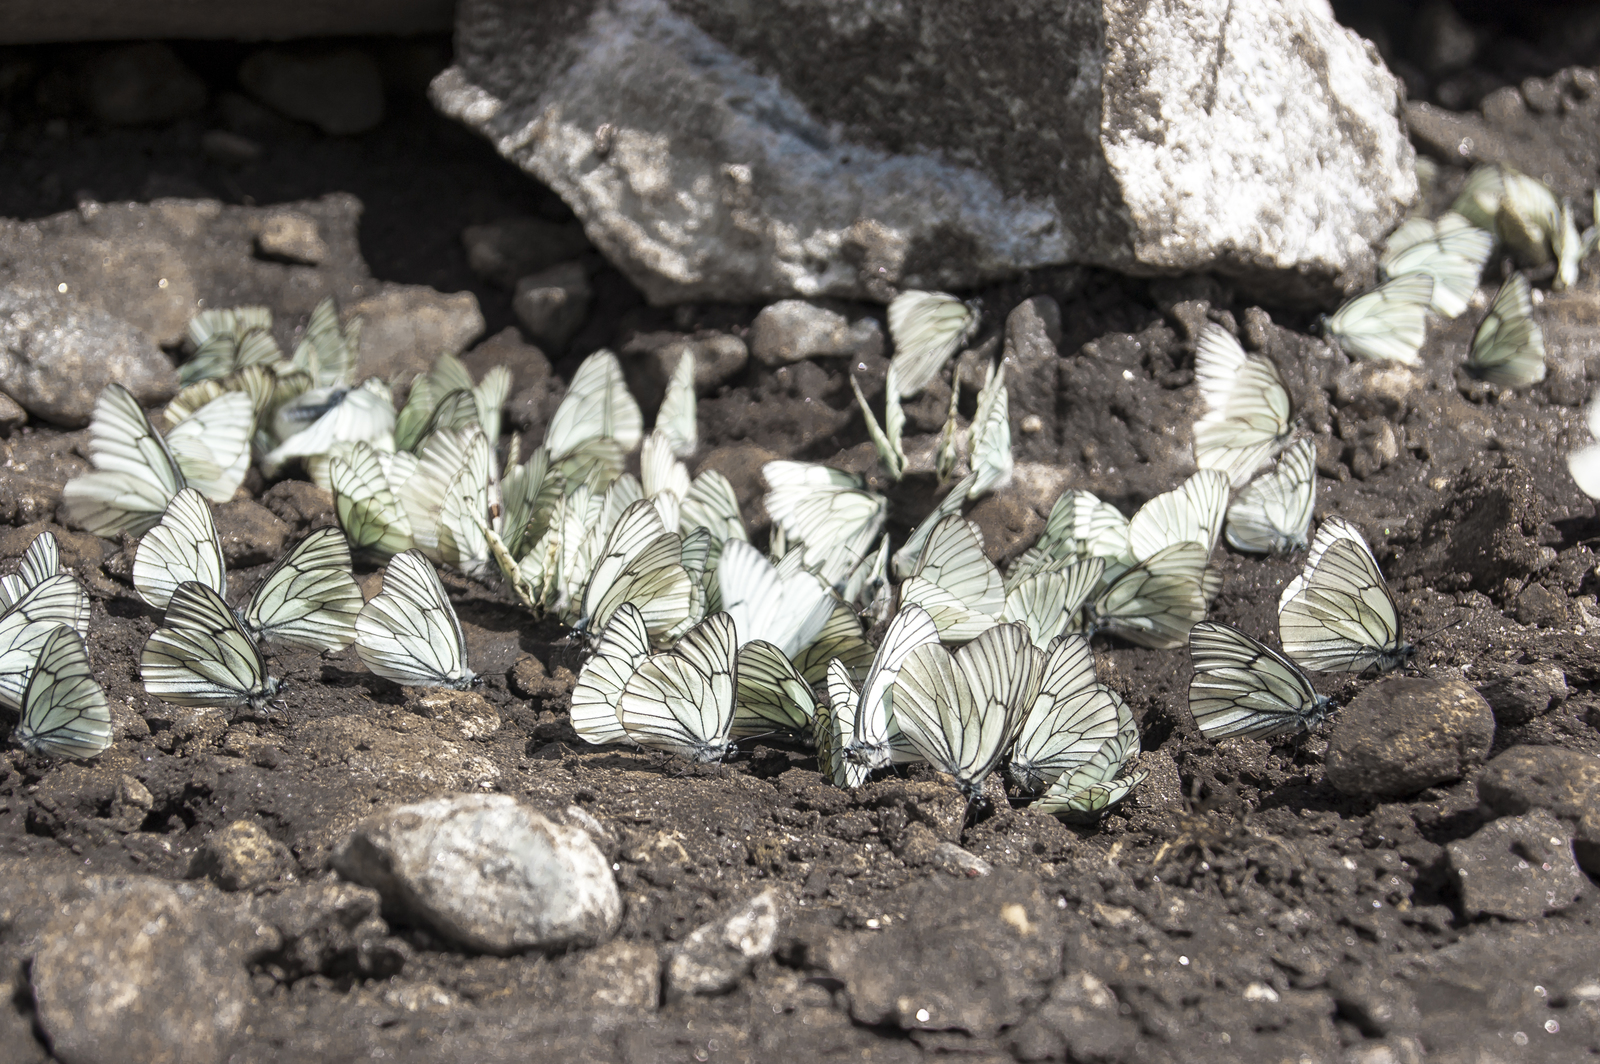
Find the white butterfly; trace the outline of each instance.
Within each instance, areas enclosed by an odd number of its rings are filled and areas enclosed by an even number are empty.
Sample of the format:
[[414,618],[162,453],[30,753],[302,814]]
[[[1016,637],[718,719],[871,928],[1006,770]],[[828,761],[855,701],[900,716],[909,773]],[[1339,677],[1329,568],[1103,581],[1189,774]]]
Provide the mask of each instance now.
[[893,686],[892,704],[900,733],[915,752],[935,768],[954,777],[959,789],[970,801],[980,795],[984,781],[1010,746],[1018,725],[1038,697],[1041,680],[1036,654],[1026,628],[1018,623],[993,626],[953,653],[937,643],[915,647],[902,665]]
[[768,513],[787,538],[803,545],[803,563],[833,587],[842,582],[875,542],[887,517],[887,499],[867,489],[859,477],[824,466],[788,461],[767,462],[761,470],[771,488],[764,499]]
[[641,451],[641,479],[644,496],[652,500],[661,514],[666,530],[675,532],[681,529],[681,505],[691,489],[691,480],[686,466],[673,454],[671,440],[662,430],[656,429],[645,437]]
[[363,596],[351,572],[351,552],[342,531],[333,527],[322,527],[307,534],[277,562],[256,587],[244,609],[236,611],[245,630],[260,643],[284,643],[333,653],[350,645],[357,637],[355,622],[363,607]]
[[1349,354],[1377,361],[1395,361],[1415,366],[1426,334],[1426,316],[1432,301],[1434,282],[1427,274],[1416,273],[1394,278],[1348,301],[1324,321],[1324,333]]
[[730,539],[747,540],[748,536],[739,510],[737,496],[726,476],[719,471],[707,469],[695,477],[680,509],[680,531],[689,531],[702,526],[710,531],[713,543],[720,544]]
[[1567,462],[1570,474],[1580,489],[1591,498],[1600,498],[1600,442],[1592,442],[1600,437],[1600,396],[1592,397],[1585,409],[1585,419],[1591,438],[1591,442],[1568,455]]
[[1173,544],[1189,542],[1200,544],[1209,555],[1217,543],[1225,517],[1229,486],[1226,476],[1214,469],[1202,469],[1189,477],[1180,487],[1153,497],[1138,510],[1128,524],[1127,544],[1130,557],[1136,561],[1146,560]]
[[916,395],[935,377],[944,365],[976,331],[980,323],[980,317],[975,307],[945,293],[908,290],[898,295],[888,306],[889,333],[896,349],[890,365],[896,370],[899,397],[905,398]]
[[1378,264],[1390,278],[1414,274],[1425,274],[1434,280],[1430,307],[1445,318],[1454,318],[1464,311],[1476,289],[1484,265],[1494,245],[1494,235],[1453,212],[1445,212],[1436,222],[1420,217],[1410,218],[1390,235]]
[[31,590],[47,579],[61,573],[59,545],[52,532],[45,531],[37,535],[26,550],[19,564],[19,573],[0,576],[0,614],[7,612]]
[[1497,231],[1497,217],[1505,190],[1501,168],[1493,164],[1479,164],[1470,172],[1450,210],[1466,219],[1473,226],[1493,233]]
[[376,674],[404,686],[437,686],[465,689],[479,680],[467,665],[465,639],[457,615],[433,566],[420,551],[413,549],[395,555],[384,572],[382,590],[363,606],[356,619],[356,649],[363,662]]
[[40,580],[27,589],[0,614],[0,703],[14,709],[19,707],[29,675],[44,643],[59,625],[67,625],[82,635],[87,636],[90,614],[90,603],[86,592],[70,573],[57,573]]
[[109,747],[112,740],[110,715],[103,687],[94,679],[82,636],[70,626],[58,625],[44,641],[21,701],[21,718],[11,736],[26,752],[61,758],[93,758]]
[[1578,282],[1580,262],[1593,247],[1593,236],[1580,234],[1577,228],[1571,201],[1562,201],[1558,225],[1552,235],[1552,251],[1556,260],[1557,268],[1552,283],[1552,290],[1557,292],[1564,291]]
[[544,444],[555,462],[559,462],[579,453],[587,442],[599,439],[612,440],[624,455],[640,445],[643,435],[642,413],[626,386],[620,364],[611,351],[601,350],[589,356],[579,367],[563,400],[555,412],[547,429]]
[[967,498],[974,498],[1003,487],[1010,483],[1014,471],[1009,414],[1009,397],[1005,382],[1005,366],[991,363],[986,370],[985,383],[978,396],[977,405],[969,432],[970,463],[973,473],[972,481],[967,490]]
[[337,305],[331,296],[325,296],[314,308],[304,333],[291,358],[293,367],[308,373],[313,387],[335,387],[349,384],[353,377],[359,348],[360,318],[341,326]]
[[627,736],[640,745],[670,752],[700,763],[721,761],[731,750],[737,680],[737,636],[732,619],[724,612],[711,615],[688,631],[671,651],[645,658],[627,681],[618,703],[618,713]]
[[1030,575],[1059,568],[1092,558],[1101,559],[1105,565],[1104,579],[1113,579],[1130,564],[1128,539],[1129,522],[1118,510],[1087,492],[1070,489],[1061,495],[1054,505],[1038,541],[1011,565],[1006,577],[1008,590]]
[[943,640],[953,643],[965,642],[998,623],[1006,602],[1004,583],[997,569],[984,554],[981,541],[965,519],[958,515],[951,515],[940,522],[929,536],[913,573],[901,587],[901,603],[919,605],[931,616]]
[[816,639],[793,658],[796,669],[808,683],[816,684],[826,680],[830,660],[838,658],[849,675],[854,675],[870,666],[875,654],[874,649],[864,638],[861,620],[850,606],[839,603],[835,607]]
[[381,455],[363,442],[354,446],[347,455],[333,458],[330,463],[330,478],[336,518],[354,550],[379,559],[385,559],[412,547],[414,540],[409,517],[397,499],[396,492],[416,469],[416,458],[403,452],[390,455]]
[[1189,706],[1201,733],[1214,741],[1226,738],[1272,739],[1293,734],[1316,725],[1332,710],[1331,701],[1317,693],[1304,673],[1287,658],[1229,625],[1200,621],[1191,631],[1189,644],[1194,673],[1189,689]]
[[641,612],[653,639],[670,643],[696,620],[703,600],[696,595],[699,585],[682,563],[683,542],[677,534],[666,531],[658,510],[649,499],[632,502],[613,526],[586,582],[576,629],[596,632],[605,626],[616,609],[624,602],[632,602]]
[[672,444],[673,453],[682,459],[692,456],[698,448],[697,407],[694,379],[696,370],[696,361],[692,351],[684,351],[668,381],[655,424],[656,429],[665,433]]
[[1284,452],[1273,470],[1255,479],[1242,490],[1227,511],[1226,539],[1237,550],[1261,553],[1281,553],[1307,546],[1316,492],[1315,444],[1310,438],[1301,438]]
[[1473,375],[1498,385],[1515,388],[1525,387],[1544,379],[1546,375],[1545,352],[1542,330],[1533,316],[1530,286],[1522,273],[1513,273],[1502,285],[1483,320],[1474,333],[1466,365]]
[[280,689],[279,681],[268,674],[266,663],[257,644],[239,624],[227,602],[213,589],[193,581],[180,584],[168,603],[162,626],[151,635],[142,652],[140,671],[147,692],[170,703],[186,706],[249,707],[258,713]]
[[886,376],[884,390],[886,407],[884,424],[880,427],[854,374],[849,375],[851,386],[864,420],[869,436],[890,478],[897,482],[904,474],[907,460],[902,441],[905,421],[905,416],[900,400],[896,367],[891,363]]
[[1092,823],[1129,796],[1149,774],[1142,770],[1122,775],[1127,762],[1139,750],[1140,738],[1132,717],[1127,715],[1117,735],[1105,743],[1084,765],[1058,778],[1032,808],[1072,823]]
[[1092,654],[1086,637],[1074,634],[1053,639],[1044,657],[1038,695],[1022,720],[1007,771],[1018,786],[1028,793],[1039,793],[1065,773],[1069,773],[1088,762],[1106,741],[1116,736],[1123,715],[1129,713],[1121,698],[1108,687],[1097,682]]
[[774,644],[761,640],[750,640],[743,643],[738,652],[737,701],[732,735],[751,736],[780,732],[795,732],[811,738],[818,703],[810,686],[800,674],[788,654]]
[[832,614],[836,601],[817,577],[788,560],[776,567],[756,548],[745,541],[735,540],[726,543],[716,568],[722,610],[730,614],[743,641],[762,640],[774,645],[787,657],[792,657],[816,638]]
[[1502,193],[1495,219],[1497,235],[1519,260],[1531,266],[1539,266],[1551,261],[1556,235],[1561,226],[1561,207],[1553,192],[1544,182],[1509,167],[1501,166]]
[[188,323],[187,338],[194,351],[189,359],[179,367],[179,383],[184,387],[203,381],[222,378],[251,365],[273,365],[283,360],[283,354],[271,334],[272,315],[269,307],[250,306],[203,311],[193,316]]
[[930,534],[945,518],[961,512],[963,506],[968,499],[968,491],[977,478],[970,474],[952,486],[931,512],[915,527],[900,549],[892,555],[892,564],[895,574],[902,579],[910,576],[918,563]]
[[1281,447],[1291,431],[1289,398],[1275,367],[1266,360],[1248,356],[1235,338],[1218,325],[1210,324],[1202,331],[1195,356],[1195,377],[1207,410],[1194,426],[1194,452],[1199,468],[1221,470],[1235,487],[1241,486]]
[[1091,605],[1089,632],[1112,632],[1138,644],[1157,649],[1182,647],[1190,627],[1205,616],[1206,608],[1220,586],[1220,575],[1209,566],[1210,551],[1197,542],[1180,542],[1167,547],[1118,575]]
[[1034,573],[1018,581],[1006,592],[1005,605],[1000,614],[1000,621],[1025,623],[1036,646],[1044,647],[1074,623],[1077,613],[1101,580],[1105,566],[1103,559],[1092,558],[1062,568]]
[[91,422],[89,452],[95,471],[69,480],[62,492],[69,520],[95,535],[114,536],[123,531],[140,534],[156,523],[174,494],[190,485],[215,502],[230,501],[248,469],[254,415],[250,397],[238,392],[225,392],[176,425],[165,439],[158,435],[133,397],[119,385],[111,384],[99,395]]
[[1340,518],[1329,518],[1318,530],[1303,571],[1283,590],[1279,608],[1280,637],[1285,653],[1302,667],[1319,671],[1357,672],[1390,670],[1409,660],[1415,649],[1403,640],[1398,606],[1364,538],[1354,526]]
[[589,660],[585,664],[572,691],[570,715],[573,727],[582,740],[593,745],[605,745],[622,742],[627,739],[619,714],[619,701],[623,690],[636,669],[650,654],[649,637],[639,610],[632,603],[624,603],[614,612]]
[[193,488],[185,488],[174,496],[159,524],[144,535],[139,542],[132,567],[132,581],[141,598],[155,609],[164,609],[181,583],[192,581],[203,583],[225,597],[227,592],[226,566],[219,536],[207,501]]
[[262,458],[262,466],[269,476],[292,458],[310,459],[342,453],[358,442],[365,443],[380,451],[395,451],[395,413],[392,396],[386,384],[374,377],[356,388],[322,388],[310,390],[279,407],[273,417],[273,435],[282,442]]
[[908,749],[893,749],[893,743],[901,737],[894,724],[892,686],[905,659],[918,646],[938,642],[939,634],[930,616],[917,606],[905,606],[890,624],[858,690],[842,660],[831,659],[827,673],[827,712],[818,709],[815,734],[821,768],[838,787],[859,787],[872,771],[894,762],[914,760]]

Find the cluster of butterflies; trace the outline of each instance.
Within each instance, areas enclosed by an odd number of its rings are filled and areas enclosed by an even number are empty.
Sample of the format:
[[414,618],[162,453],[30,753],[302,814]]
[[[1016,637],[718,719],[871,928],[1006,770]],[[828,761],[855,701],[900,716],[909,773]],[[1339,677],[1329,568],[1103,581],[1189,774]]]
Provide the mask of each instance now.
[[[921,759],[948,773],[970,798],[1003,762],[1015,787],[1058,816],[1092,818],[1123,799],[1142,777],[1128,768],[1140,742],[1129,708],[1095,676],[1089,638],[1107,632],[1148,647],[1194,649],[1201,730],[1212,735],[1285,735],[1327,713],[1299,669],[1390,668],[1406,659],[1395,605],[1361,536],[1343,522],[1326,521],[1282,607],[1284,657],[1228,627],[1202,622],[1221,583],[1209,560],[1222,535],[1239,551],[1280,552],[1307,547],[1315,495],[1315,452],[1310,439],[1294,440],[1289,397],[1275,368],[1214,325],[1202,335],[1195,365],[1204,410],[1194,429],[1198,473],[1128,517],[1084,490],[1064,492],[1034,545],[1001,573],[961,508],[1011,477],[1009,405],[1002,368],[991,367],[966,430],[952,400],[936,466],[950,490],[896,551],[885,531],[891,504],[861,477],[822,465],[778,460],[764,466],[771,533],[765,552],[751,543],[731,483],[714,469],[691,477],[683,460],[699,448],[692,355],[677,363],[651,431],[610,351],[584,360],[540,443],[525,460],[515,434],[497,462],[509,372],[498,366],[478,382],[450,355],[413,381],[399,410],[385,382],[354,384],[354,335],[324,303],[290,360],[282,358],[261,308],[206,312],[190,324],[193,353],[161,434],[124,390],[107,388],[91,422],[91,471],[66,486],[69,518],[97,534],[143,534],[132,571],[137,593],[165,616],[143,652],[140,671],[149,692],[176,704],[263,708],[280,691],[261,649],[279,642],[332,652],[353,644],[372,671],[408,686],[472,684],[461,628],[434,566],[502,582],[528,609],[566,621],[591,651],[572,696],[572,723],[589,743],[634,743],[709,762],[726,757],[738,739],[782,731],[814,744],[824,773],[839,787],[858,787],[874,770]],[[271,472],[294,460],[331,491],[339,527],[315,530],[294,546],[239,608],[228,605],[225,565],[208,501],[231,497],[253,457]],[[979,326],[976,308],[944,293],[905,292],[890,305],[891,360],[880,427],[856,386],[871,437],[891,478],[905,473],[902,402],[939,376]],[[352,555],[387,564],[382,592],[365,604],[351,574]]]
[[[1504,165],[1482,165],[1472,170],[1451,208],[1436,219],[1410,218],[1389,237],[1378,263],[1387,279],[1376,288],[1355,297],[1323,321],[1324,333],[1350,354],[1369,359],[1416,364],[1425,335],[1428,312],[1452,319],[1467,310],[1490,255],[1498,246],[1520,265],[1534,269],[1554,263],[1553,289],[1559,291],[1577,282],[1580,264],[1600,239],[1600,228],[1578,231],[1571,201],[1559,201],[1547,184]],[[1544,379],[1546,370],[1542,330],[1533,316],[1533,291],[1524,273],[1514,271],[1503,283],[1473,335],[1465,365],[1471,375],[1500,386],[1522,388]],[[1596,191],[1595,217],[1600,220],[1600,190]]]

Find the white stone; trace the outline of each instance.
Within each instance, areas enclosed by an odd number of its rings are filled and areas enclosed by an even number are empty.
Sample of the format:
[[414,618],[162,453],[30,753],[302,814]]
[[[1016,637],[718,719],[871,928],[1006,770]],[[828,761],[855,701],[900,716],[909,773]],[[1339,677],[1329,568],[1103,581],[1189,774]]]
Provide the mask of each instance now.
[[609,864],[585,830],[556,824],[508,795],[455,795],[385,810],[361,821],[334,859],[334,867],[346,878],[377,889],[389,905],[465,948],[505,955],[524,950],[592,946],[611,937],[621,920],[621,900]]
[[733,989],[757,961],[772,954],[781,917],[779,897],[774,889],[768,888],[722,918],[697,928],[673,955],[667,965],[665,989],[669,999],[695,994],[719,994]]

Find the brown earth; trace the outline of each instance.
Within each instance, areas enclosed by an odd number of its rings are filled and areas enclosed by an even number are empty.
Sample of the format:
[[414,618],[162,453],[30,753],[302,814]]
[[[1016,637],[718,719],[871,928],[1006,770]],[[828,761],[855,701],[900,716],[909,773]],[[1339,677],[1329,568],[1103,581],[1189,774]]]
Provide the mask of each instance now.
[[[1561,915],[1522,922],[1465,918],[1444,850],[1485,823],[1471,777],[1397,802],[1347,798],[1322,779],[1330,725],[1293,743],[1200,740],[1186,709],[1187,654],[1101,642],[1096,663],[1139,717],[1149,778],[1126,808],[1088,829],[1001,802],[963,830],[956,792],[923,770],[847,793],[824,785],[807,750],[770,741],[750,743],[725,765],[692,768],[669,757],[583,747],[565,716],[578,654],[555,625],[535,622],[499,591],[446,576],[499,727],[458,720],[364,670],[355,655],[275,654],[284,699],[260,720],[174,708],[143,694],[137,657],[156,620],[127,585],[131,547],[57,529],[67,559],[95,597],[90,652],[117,716],[115,746],[95,762],[65,765],[8,751],[0,764],[0,872],[8,898],[0,945],[17,990],[0,1014],[5,1059],[48,1059],[33,1020],[22,909],[54,905],[51,885],[98,874],[189,879],[206,836],[241,818],[259,824],[291,857],[263,893],[293,896],[333,877],[327,859],[359,817],[382,805],[449,791],[498,790],[557,814],[575,805],[598,821],[627,907],[619,940],[595,952],[503,958],[466,955],[403,923],[375,921],[302,962],[240,948],[252,996],[231,1060],[917,1060],[939,1051],[997,1060],[1202,1061],[1574,1060],[1600,1051],[1600,1014],[1581,988],[1595,984],[1595,890]],[[1600,752],[1594,507],[1569,481],[1561,456],[1584,438],[1580,408],[1600,370],[1600,277],[1543,303],[1552,378],[1519,396],[1480,387],[1456,370],[1479,310],[1433,328],[1420,371],[1354,365],[1308,334],[1311,320],[1240,305],[1211,281],[1146,282],[1065,269],[981,294],[989,317],[979,349],[1022,298],[1049,294],[1062,309],[1060,351],[1031,382],[1055,390],[1038,433],[1017,436],[1019,484],[974,511],[1002,557],[1022,550],[1062,485],[1090,489],[1127,510],[1186,475],[1193,339],[1206,320],[1226,321],[1279,365],[1319,452],[1319,516],[1343,514],[1369,533],[1419,645],[1414,674],[1473,681],[1513,665],[1555,664],[1572,692],[1546,714],[1497,728],[1493,751],[1522,743]],[[458,230],[511,212],[562,214],[557,204],[418,104],[363,138],[323,139],[295,126],[273,136],[295,148],[257,171],[230,175],[194,159],[195,124],[117,132],[55,115],[19,88],[11,97],[7,160],[0,164],[0,212],[50,214],[80,180],[102,199],[151,197],[175,173],[197,194],[271,202],[341,189],[364,197],[363,250],[378,277],[478,293],[492,332],[510,322],[508,295],[467,272]],[[841,366],[822,359],[771,372],[754,363],[701,402],[702,460],[727,470],[744,498],[758,495],[759,450],[862,468],[866,438]],[[769,885],[786,900],[779,947],[722,997],[616,1003],[621,974],[646,975],[694,928]],[[28,427],[2,441],[0,558],[13,559],[55,510],[62,481],[83,467],[84,434]],[[579,339],[550,359],[564,376],[587,351],[654,332],[746,331],[757,307],[650,309],[613,277]],[[1277,594],[1300,560],[1248,558],[1221,550],[1216,618],[1270,637]],[[303,487],[259,485],[261,501],[297,532],[327,519]],[[894,495],[899,532],[927,511],[929,485],[912,482]],[[261,509],[241,504],[225,520],[244,538],[268,534]],[[977,876],[949,864],[938,842],[956,842],[993,868]],[[934,395],[911,411],[912,431],[933,431],[945,401]],[[1344,703],[1373,681],[1328,676],[1318,686]],[[243,590],[265,569],[259,565],[230,575]],[[881,391],[883,361],[857,368]]]

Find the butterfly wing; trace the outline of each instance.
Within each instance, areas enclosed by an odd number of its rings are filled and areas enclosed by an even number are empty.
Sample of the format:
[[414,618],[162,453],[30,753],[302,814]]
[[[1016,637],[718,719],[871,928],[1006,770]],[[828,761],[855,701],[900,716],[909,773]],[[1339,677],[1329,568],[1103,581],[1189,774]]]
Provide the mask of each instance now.
[[613,439],[625,455],[640,444],[643,436],[643,418],[637,403],[627,389],[620,364],[613,353],[602,349],[589,356],[580,366],[546,430],[545,444],[553,459],[559,461],[575,453],[588,441],[599,438]]
[[187,484],[215,503],[230,501],[241,484],[249,467],[254,429],[254,405],[249,396],[241,392],[226,392],[178,423],[167,435],[166,443]]
[[1416,364],[1426,333],[1426,316],[1433,298],[1434,280],[1426,274],[1416,273],[1394,278],[1375,288],[1348,301],[1326,320],[1325,331],[1349,354],[1377,361],[1395,361],[1410,365]]
[[1515,388],[1525,387],[1544,379],[1546,374],[1545,353],[1542,330],[1533,316],[1530,285],[1523,274],[1514,272],[1502,285],[1483,320],[1474,333],[1466,366],[1477,376],[1497,385]]
[[1189,706],[1201,733],[1214,741],[1226,738],[1271,739],[1293,734],[1317,722],[1326,712],[1328,701],[1319,696],[1303,673],[1288,659],[1234,628],[1214,622],[1199,622],[1190,632],[1190,650],[1194,671],[1189,690]]
[[895,350],[891,364],[895,369],[899,384],[899,395],[903,398],[916,395],[935,377],[943,366],[978,328],[979,316],[971,306],[946,293],[909,290],[897,295],[889,305],[887,312],[889,331]]
[[1212,324],[1204,330],[1197,347],[1195,373],[1207,411],[1195,424],[1195,455],[1198,466],[1223,472],[1234,486],[1242,485],[1274,452],[1291,429],[1289,397],[1273,364],[1246,355],[1236,339],[1220,327]]
[[281,642],[326,652],[338,651],[350,645],[356,638],[355,622],[364,605],[362,594],[351,572],[351,555],[347,541],[339,528],[325,527],[310,532],[271,569],[253,593],[242,615],[245,627],[259,642]]
[[698,762],[720,761],[730,749],[737,681],[736,634],[731,618],[723,612],[707,618],[688,632],[671,653],[654,655],[641,663],[626,685],[619,701],[619,715],[627,735],[641,745],[665,750]]
[[1319,671],[1363,672],[1369,669],[1386,672],[1405,661],[1412,649],[1403,642],[1397,604],[1364,540],[1336,537],[1329,542],[1313,566],[1309,561],[1298,590],[1280,605],[1280,639],[1287,655],[1301,667]]
[[1046,656],[1039,692],[1022,720],[1010,760],[1009,773],[1023,790],[1036,794],[1062,775],[1073,771],[1094,756],[1101,746],[1116,734],[1122,717],[1127,711],[1118,694],[1096,680],[1093,659],[1086,638],[1075,634],[1054,639]]
[[735,736],[759,735],[779,731],[811,736],[817,701],[810,687],[781,648],[769,642],[752,639],[738,650],[737,703],[732,731]]
[[147,692],[175,705],[228,707],[249,706],[258,709],[278,690],[278,681],[270,676],[258,646],[240,626],[232,610],[215,590],[195,581],[181,584],[168,603],[162,626],[151,635],[142,652],[140,671]]
[[1455,318],[1467,308],[1494,243],[1494,235],[1453,212],[1446,212],[1436,221],[1419,218],[1409,219],[1390,236],[1378,263],[1388,278],[1424,273],[1434,281],[1431,306],[1434,311],[1447,318]]
[[414,540],[409,519],[397,500],[377,454],[367,444],[358,444],[344,457],[335,457],[330,464],[330,476],[336,517],[353,549],[380,558],[391,557],[411,547]]
[[139,534],[156,524],[173,495],[186,485],[184,475],[166,442],[158,435],[132,395],[114,383],[103,390],[96,403],[90,426],[89,456],[95,472],[70,479],[64,487],[63,496],[69,521],[94,534],[112,538],[122,531]]
[[355,623],[357,652],[370,671],[403,686],[469,687],[477,676],[467,667],[464,633],[433,565],[415,548],[394,556],[384,574],[382,590],[360,610]]
[[1314,441],[1303,437],[1284,452],[1274,470],[1257,478],[1243,489],[1227,510],[1227,542],[1237,550],[1260,553],[1280,553],[1306,546],[1315,502],[1316,478]]
[[28,590],[0,616],[0,703],[11,708],[18,708],[24,694],[27,680],[42,646],[57,626],[67,625],[82,635],[87,635],[90,616],[89,598],[72,574],[60,573],[47,578]]
[[161,522],[140,540],[132,567],[132,577],[135,588],[146,603],[157,609],[164,609],[180,584],[190,581],[202,583],[225,596],[227,591],[226,567],[219,535],[214,523],[209,502],[194,488],[184,488],[173,497]]
[[593,655],[583,667],[571,696],[571,721],[579,737],[591,745],[606,745],[625,741],[628,736],[622,726],[618,708],[622,692],[634,672],[650,655],[649,636],[639,610],[630,603],[624,603],[615,612],[604,630]]
[[1215,546],[1223,525],[1229,489],[1228,477],[1214,469],[1201,469],[1177,489],[1155,496],[1137,511],[1128,526],[1128,546],[1133,558],[1140,561],[1148,559],[1174,544],[1189,542],[1201,545],[1208,554]]
[[1209,600],[1216,594],[1217,574],[1208,568],[1209,551],[1197,543],[1185,542],[1170,546],[1118,576],[1093,604],[1094,629],[1113,632],[1143,646],[1164,650],[1182,646],[1192,625],[1204,617]]
[[45,640],[22,699],[21,718],[11,737],[27,752],[61,758],[92,758],[107,749],[112,741],[111,720],[105,694],[93,674],[82,637],[72,627],[59,624]]

